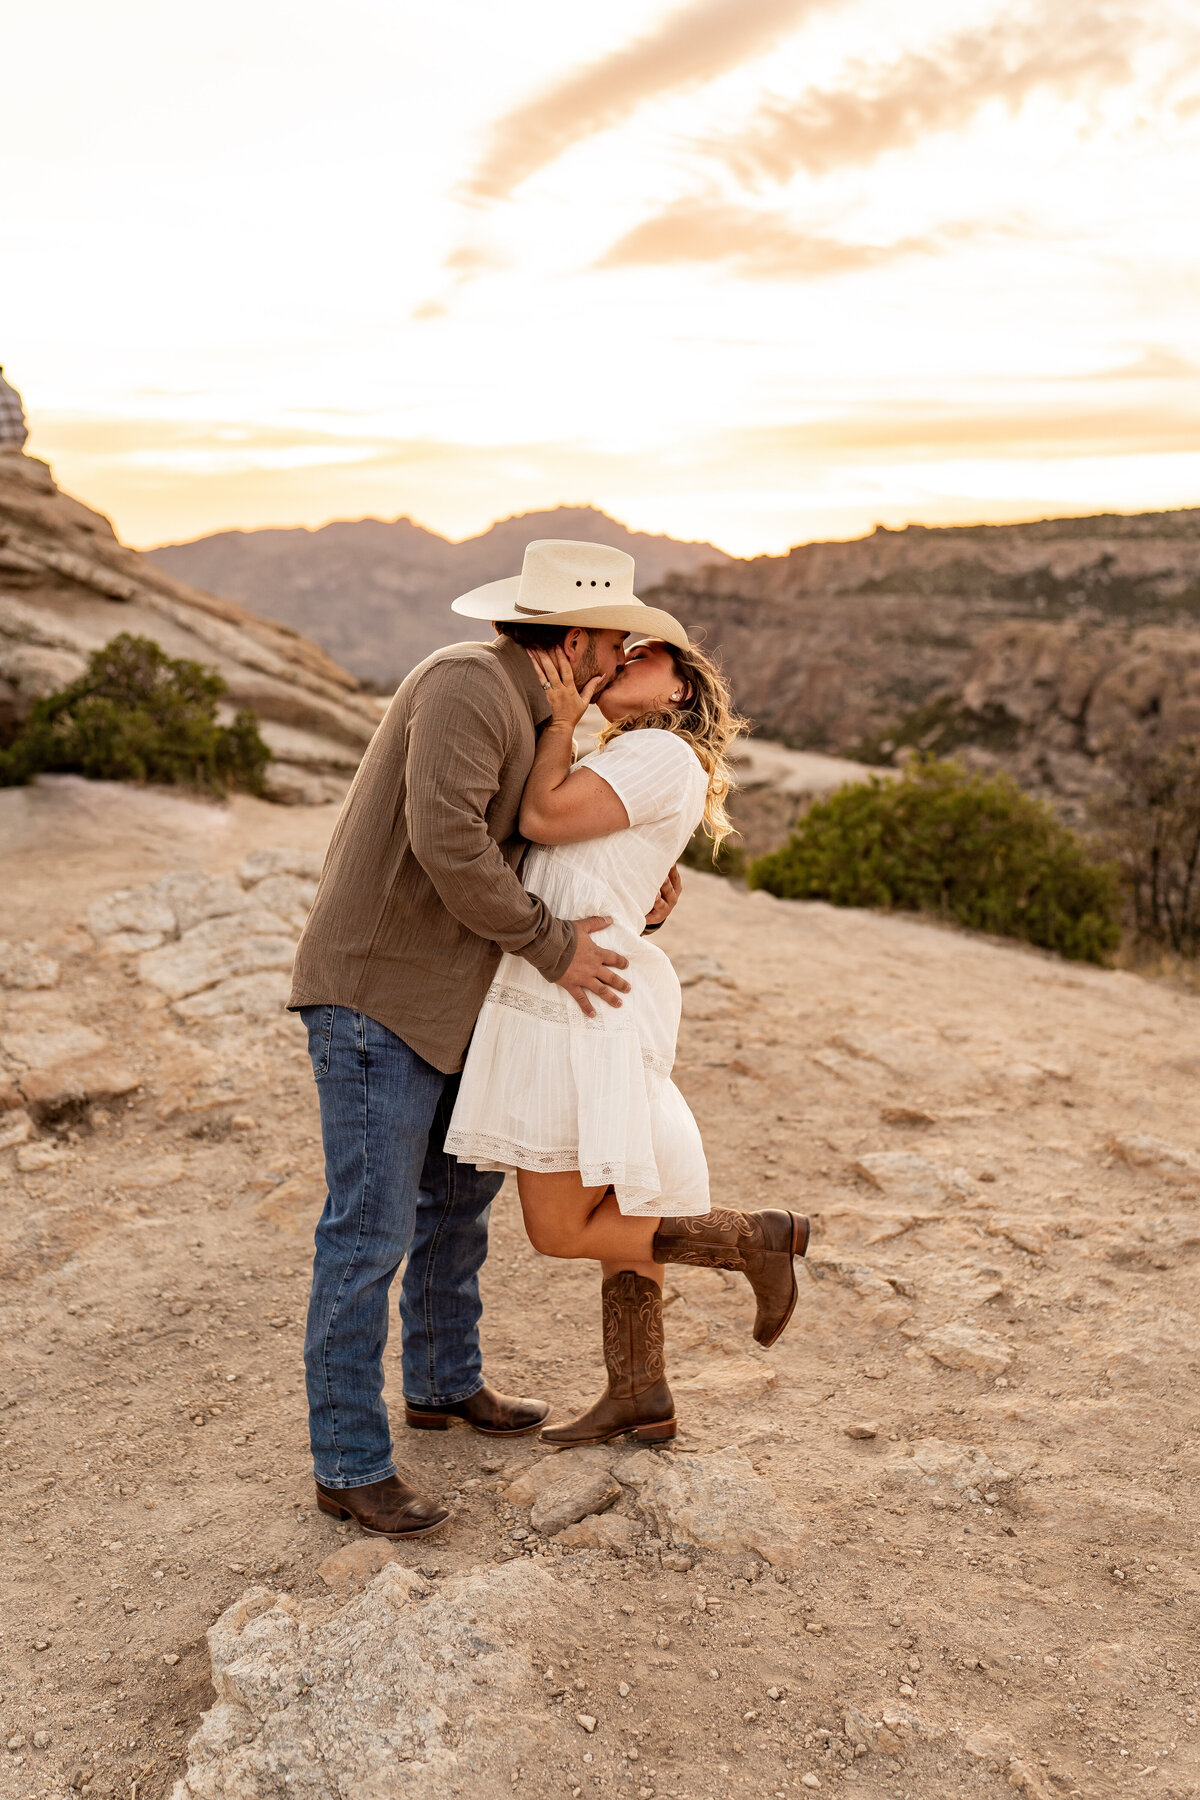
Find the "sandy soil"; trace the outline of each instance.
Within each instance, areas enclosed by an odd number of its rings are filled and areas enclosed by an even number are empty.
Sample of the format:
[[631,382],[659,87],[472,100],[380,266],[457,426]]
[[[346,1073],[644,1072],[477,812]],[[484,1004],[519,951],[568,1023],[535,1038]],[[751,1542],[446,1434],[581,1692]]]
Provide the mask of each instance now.
[[[1196,1794],[1196,1412],[1200,998],[1120,972],[1092,971],[914,922],[775,902],[693,874],[663,941],[688,979],[678,1078],[703,1127],[717,1200],[796,1206],[816,1216],[816,1238],[793,1326],[769,1356],[749,1340],[750,1297],[738,1278],[685,1270],[669,1276],[668,1340],[686,1450],[738,1444],[809,1524],[804,1568],[778,1575],[754,1555],[682,1568],[589,1553],[607,1633],[576,1685],[602,1726],[571,1768],[516,1771],[521,1794],[782,1795],[834,1787],[871,1796]],[[82,1024],[103,1035],[140,1083],[127,1098],[42,1130],[57,1158],[44,1170],[19,1169],[20,1148],[0,1151],[0,1258],[5,1308],[0,1446],[5,1468],[0,1794],[154,1799],[168,1791],[211,1690],[204,1630],[253,1581],[309,1595],[325,1591],[317,1567],[348,1535],[312,1509],[300,1365],[311,1226],[322,1197],[315,1103],[299,1023],[182,1025],[121,959],[100,955],[79,922],[93,897],[185,865],[232,872],[251,847],[324,844],[333,809],[221,808],[63,781],[0,798],[6,937],[33,940],[63,966],[55,988],[0,991],[0,1038]],[[485,1286],[487,1371],[497,1384],[550,1397],[560,1418],[599,1388],[596,1280],[530,1251],[507,1192],[497,1204]],[[400,1430],[399,1455],[416,1482],[455,1501],[452,1529],[402,1554],[441,1572],[555,1548],[513,1540],[524,1516],[505,1499],[504,1480],[542,1449]],[[845,1710],[900,1699],[922,1720],[918,1743],[853,1759],[840,1740]]]

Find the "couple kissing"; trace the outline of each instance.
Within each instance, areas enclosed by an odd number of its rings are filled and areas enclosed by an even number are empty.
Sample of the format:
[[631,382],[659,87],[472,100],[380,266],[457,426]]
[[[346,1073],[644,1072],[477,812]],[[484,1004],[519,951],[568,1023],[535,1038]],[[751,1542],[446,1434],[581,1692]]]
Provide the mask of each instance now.
[[[368,1532],[400,1540],[436,1529],[449,1514],[398,1474],[382,1387],[392,1283],[404,1264],[399,1300],[405,1421],[411,1429],[445,1429],[453,1419],[495,1437],[533,1433],[560,1447],[600,1443],[628,1433],[649,1444],[673,1439],[677,1427],[662,1343],[662,1277],[669,1262],[741,1271],[756,1295],[755,1340],[774,1344],[797,1302],[793,1257],[806,1252],[809,1221],[794,1212],[712,1209],[700,1130],[672,1078],[681,994],[672,965],[652,939],[680,895],[676,861],[701,821],[714,841],[726,834],[727,750],[740,729],[722,676],[674,618],[633,595],[633,559],[605,545],[542,539],[526,546],[522,573],[461,595],[452,610],[494,624],[495,641],[458,643],[429,657],[402,682],[361,764],[337,824],[295,963],[291,1001],[306,1026],[319,1103],[328,1195],[318,1225],[304,1353],[318,1506]],[[550,1405],[492,1390],[481,1369],[479,1270],[487,1255],[490,1202],[514,1172],[527,1234],[540,1253],[599,1263],[606,1392],[576,1420],[544,1428]],[[593,700],[606,721],[595,751],[574,761],[573,731]]]

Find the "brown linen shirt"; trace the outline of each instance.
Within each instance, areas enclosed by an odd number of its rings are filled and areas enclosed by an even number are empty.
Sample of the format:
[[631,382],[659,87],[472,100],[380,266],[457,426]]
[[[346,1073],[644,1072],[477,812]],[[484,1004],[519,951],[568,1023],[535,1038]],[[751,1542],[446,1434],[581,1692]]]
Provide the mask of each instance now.
[[522,887],[516,871],[527,845],[516,831],[521,795],[534,758],[537,728],[550,716],[546,698],[526,651],[506,638],[460,644],[437,652],[405,677],[363,759],[330,842],[317,894],[297,949],[289,1008],[333,1003],[355,1009],[387,1027],[434,1067],[448,1074],[461,1068],[474,1023],[502,952],[518,953],[552,982],[564,972],[574,955],[576,932]]

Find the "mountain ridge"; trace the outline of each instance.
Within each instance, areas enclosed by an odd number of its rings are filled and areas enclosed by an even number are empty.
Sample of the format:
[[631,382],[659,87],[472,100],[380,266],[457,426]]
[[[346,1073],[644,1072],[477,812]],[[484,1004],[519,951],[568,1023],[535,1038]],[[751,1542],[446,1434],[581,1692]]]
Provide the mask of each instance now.
[[178,577],[317,638],[342,665],[378,690],[391,689],[419,661],[447,643],[488,635],[485,629],[449,611],[450,600],[478,585],[519,571],[525,543],[539,536],[571,537],[606,543],[634,556],[639,584],[654,585],[669,575],[732,560],[714,545],[635,531],[592,505],[508,515],[474,536],[457,541],[445,538],[407,517],[332,521],[321,527],[277,527],[220,533],[146,551],[151,560]]

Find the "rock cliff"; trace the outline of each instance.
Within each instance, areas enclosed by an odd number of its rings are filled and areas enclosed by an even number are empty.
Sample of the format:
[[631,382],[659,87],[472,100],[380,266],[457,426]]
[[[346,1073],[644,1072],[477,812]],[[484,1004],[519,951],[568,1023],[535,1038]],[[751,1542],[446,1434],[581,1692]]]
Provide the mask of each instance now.
[[782,557],[755,559],[670,577],[652,594],[719,650],[741,705],[762,732],[802,746],[853,753],[885,763],[905,744],[940,751],[968,748],[981,760],[1006,763],[1025,781],[1070,793],[1087,787],[1097,759],[1131,732],[1151,731],[1169,739],[1200,731],[1200,508],[1170,513],[1050,520],[1018,526],[883,530],[855,542],[802,545]]
[[122,631],[153,637],[170,655],[193,658],[215,667],[228,684],[228,709],[250,707],[276,760],[268,768],[268,791],[274,799],[311,802],[340,798],[381,716],[381,704],[317,645],[287,627],[256,616],[239,605],[192,588],[118,541],[107,519],[58,489],[47,466],[12,449],[0,450],[0,740],[11,737],[27,717],[34,700],[67,684],[83,672],[88,654]]

